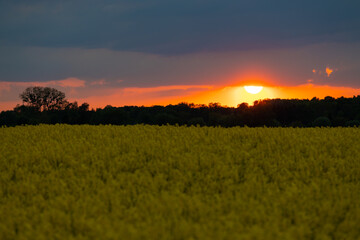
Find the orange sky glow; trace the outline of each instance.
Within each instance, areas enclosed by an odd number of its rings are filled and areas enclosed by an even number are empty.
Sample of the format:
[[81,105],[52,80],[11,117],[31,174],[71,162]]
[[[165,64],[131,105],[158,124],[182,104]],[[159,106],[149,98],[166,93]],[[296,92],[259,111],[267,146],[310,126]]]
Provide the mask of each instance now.
[[245,102],[251,105],[257,100],[264,99],[272,99],[276,98],[289,99],[312,99],[314,96],[321,99],[327,96],[331,96],[336,98],[341,97],[351,97],[356,96],[360,93],[360,89],[345,87],[321,86],[314,85],[310,83],[298,86],[264,86],[261,92],[257,94],[248,93],[243,86],[230,86],[222,87],[200,86],[191,91],[184,91],[184,95],[174,96],[162,96],[164,92],[175,90],[188,90],[193,88],[193,86],[176,86],[153,88],[133,88],[125,89],[120,92],[103,97],[92,97],[81,99],[80,102],[84,101],[89,103],[92,108],[103,107],[107,105],[117,106],[130,105],[146,106],[176,104],[182,102],[200,104],[219,103],[224,106],[235,107],[239,104]]
[[[102,108],[107,105],[118,106],[143,106],[162,105],[177,104],[181,102],[200,104],[219,103],[224,106],[234,107],[244,102],[252,105],[256,100],[280,98],[283,99],[312,99],[314,96],[321,99],[327,96],[337,97],[352,97],[360,94],[360,89],[348,87],[341,87],[326,85],[317,85],[310,81],[302,85],[292,86],[283,86],[275,84],[263,79],[269,79],[269,76],[259,75],[254,75],[247,74],[239,77],[233,83],[226,86],[202,85],[180,85],[149,87],[118,87],[106,86],[106,81],[92,82],[88,82],[75,78],[69,78],[62,80],[43,82],[19,82],[15,83],[7,82],[0,82],[0,93],[8,92],[9,95],[13,91],[16,96],[28,86],[45,86],[54,87],[65,92],[69,101],[76,101],[80,104],[86,102],[90,104],[90,108]],[[15,101],[1,102],[0,106],[0,110],[12,110],[17,104],[21,104],[21,100]],[[258,94],[251,94],[244,89],[244,86],[263,86],[263,88]],[[330,75],[333,70],[327,67],[326,73]]]

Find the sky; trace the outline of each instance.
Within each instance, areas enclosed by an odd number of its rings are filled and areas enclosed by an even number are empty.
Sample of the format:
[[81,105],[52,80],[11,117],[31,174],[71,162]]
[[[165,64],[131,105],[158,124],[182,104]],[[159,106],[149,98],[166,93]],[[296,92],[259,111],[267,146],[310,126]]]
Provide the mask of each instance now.
[[[231,106],[264,98],[307,98],[331,96],[335,97],[360,95],[360,26],[359,1],[309,0],[296,1],[282,0],[152,0],[66,0],[58,1],[48,0],[16,1],[0,0],[0,110],[11,109],[21,102],[19,95],[27,86],[48,86],[63,91],[70,101],[87,102],[94,108],[107,106],[140,105],[144,106],[175,104],[183,101],[206,104],[217,101],[223,105]],[[260,85],[265,87],[259,94],[252,95],[244,90],[243,85]]]

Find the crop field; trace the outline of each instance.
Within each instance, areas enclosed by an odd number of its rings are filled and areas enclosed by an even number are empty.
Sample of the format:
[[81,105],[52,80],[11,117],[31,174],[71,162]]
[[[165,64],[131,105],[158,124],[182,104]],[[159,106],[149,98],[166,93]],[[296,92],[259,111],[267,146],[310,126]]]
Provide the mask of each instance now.
[[0,128],[0,239],[223,239],[360,239],[360,128],[230,128],[159,126],[138,125],[134,126],[97,126],[41,125],[37,126],[21,126],[13,128]]

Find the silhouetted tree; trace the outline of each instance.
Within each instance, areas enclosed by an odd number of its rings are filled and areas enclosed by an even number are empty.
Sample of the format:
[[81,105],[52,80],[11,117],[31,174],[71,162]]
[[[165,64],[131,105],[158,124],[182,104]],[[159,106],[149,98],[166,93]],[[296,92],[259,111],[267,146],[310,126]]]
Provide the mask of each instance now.
[[62,92],[56,89],[47,87],[27,87],[24,92],[20,94],[20,97],[24,103],[28,106],[34,107],[35,108],[39,111],[54,110],[60,110],[67,106],[69,104],[68,103],[65,98],[65,93]]
[[80,111],[89,111],[89,104],[87,103],[83,103],[79,108]]
[[43,123],[48,124],[64,123],[69,124],[113,124],[120,125],[147,124],[164,125],[168,124],[230,127],[235,126],[247,126],[251,127],[264,126],[274,127],[278,126],[287,127],[340,126],[360,126],[360,96],[349,98],[337,98],[327,97],[323,99],[314,98],[310,100],[288,99],[270,99],[258,101],[252,107],[245,103],[239,104],[237,108],[222,106],[217,103],[213,103],[206,105],[183,103],[176,105],[144,107],[131,106],[117,107],[113,107],[109,105],[102,109],[89,110],[89,104],[85,103],[79,106],[76,102],[70,103],[65,100],[64,95],[60,94],[57,106],[55,101],[48,103],[41,98],[38,102],[36,99],[46,95],[37,94],[42,89],[30,88],[23,97],[27,96],[28,100],[24,101],[28,105],[19,105],[15,107],[13,111],[4,111],[0,113],[0,126],[13,126],[21,124],[39,124]]

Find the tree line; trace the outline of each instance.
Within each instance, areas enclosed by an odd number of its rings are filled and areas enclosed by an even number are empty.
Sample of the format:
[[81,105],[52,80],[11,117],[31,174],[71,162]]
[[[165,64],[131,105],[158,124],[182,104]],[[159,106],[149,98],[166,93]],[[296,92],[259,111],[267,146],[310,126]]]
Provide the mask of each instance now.
[[27,89],[20,95],[23,105],[17,105],[13,110],[0,112],[0,126],[32,125],[41,124],[90,124],[97,125],[102,124],[125,125],[141,124],[164,125],[177,125],[220,126],[226,127],[243,126],[256,127],[260,126],[277,127],[313,127],[330,126],[335,127],[360,126],[360,95],[349,98],[340,97],[336,99],[329,96],[322,99],[315,98],[302,100],[298,99],[268,99],[256,101],[253,106],[243,103],[235,107],[222,106],[218,103],[210,103],[209,105],[188,103],[180,103],[176,105],[146,107],[142,106],[134,106],[114,107],[109,105],[104,108],[89,109],[89,104],[85,103],[80,105],[76,102],[67,102],[65,94],[53,88],[32,87]]

